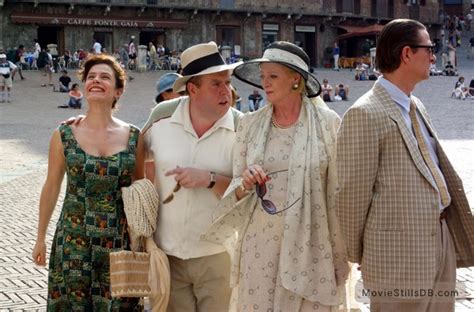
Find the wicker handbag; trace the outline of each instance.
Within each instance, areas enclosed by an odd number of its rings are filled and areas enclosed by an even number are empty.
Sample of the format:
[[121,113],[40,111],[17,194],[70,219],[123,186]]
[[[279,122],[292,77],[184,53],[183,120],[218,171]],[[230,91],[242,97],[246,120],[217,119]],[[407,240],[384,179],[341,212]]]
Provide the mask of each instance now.
[[148,282],[149,278],[150,262],[150,254],[146,252],[136,251],[123,250],[115,252],[111,252],[109,256],[110,260],[110,287],[112,297],[146,297],[151,295],[151,289]]

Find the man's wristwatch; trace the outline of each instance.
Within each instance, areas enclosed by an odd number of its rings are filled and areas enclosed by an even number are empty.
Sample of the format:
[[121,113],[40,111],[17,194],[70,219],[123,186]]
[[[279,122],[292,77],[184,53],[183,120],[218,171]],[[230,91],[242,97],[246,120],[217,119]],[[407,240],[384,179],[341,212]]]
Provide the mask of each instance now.
[[210,189],[213,188],[216,182],[216,173],[212,171],[210,171],[210,182],[208,186],[206,187]]

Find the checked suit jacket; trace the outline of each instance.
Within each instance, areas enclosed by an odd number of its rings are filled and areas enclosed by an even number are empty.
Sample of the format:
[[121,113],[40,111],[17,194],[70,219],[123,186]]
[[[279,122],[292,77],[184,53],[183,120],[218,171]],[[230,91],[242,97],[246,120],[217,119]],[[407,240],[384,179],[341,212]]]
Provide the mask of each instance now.
[[[349,261],[360,264],[365,288],[372,290],[405,289],[432,289],[435,278],[437,266],[436,259],[437,233],[440,229],[439,212],[439,197],[436,185],[423,159],[412,131],[408,128],[397,105],[383,87],[376,82],[372,89],[360,98],[345,114],[338,135],[337,154],[340,189],[336,197],[336,205],[337,213],[347,245]],[[457,267],[474,266],[474,218],[463,189],[462,182],[453,168],[441,146],[423,104],[416,98],[412,97],[428,129],[436,142],[440,168],[445,178],[452,201],[447,211],[447,223],[456,249]]]

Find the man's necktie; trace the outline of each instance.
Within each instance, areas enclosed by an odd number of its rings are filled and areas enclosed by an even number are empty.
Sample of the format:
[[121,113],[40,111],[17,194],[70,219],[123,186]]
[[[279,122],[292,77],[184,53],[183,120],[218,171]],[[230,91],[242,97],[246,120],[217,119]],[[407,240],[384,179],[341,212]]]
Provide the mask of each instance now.
[[427,146],[421,131],[420,125],[416,116],[416,106],[413,101],[411,101],[409,114],[412,124],[416,140],[417,140],[419,149],[422,155],[424,160],[432,175],[438,188],[441,198],[441,203],[443,207],[447,207],[450,201],[450,197],[446,186],[444,182],[440,172],[437,167],[435,163],[431,157]]

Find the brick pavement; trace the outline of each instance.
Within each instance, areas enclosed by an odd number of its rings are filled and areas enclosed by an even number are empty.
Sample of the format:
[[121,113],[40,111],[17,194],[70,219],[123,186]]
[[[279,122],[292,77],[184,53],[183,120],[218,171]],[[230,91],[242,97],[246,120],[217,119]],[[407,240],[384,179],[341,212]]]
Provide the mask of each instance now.
[[[26,72],[27,81],[15,81],[13,104],[0,103],[0,217],[0,311],[44,311],[47,282],[47,269],[35,267],[31,262],[30,255],[35,239],[39,196],[46,172],[47,151],[50,135],[60,121],[79,112],[85,112],[87,104],[82,110],[59,109],[55,107],[65,102],[66,95],[52,92],[49,88],[40,88],[40,78],[37,72]],[[415,92],[427,106],[443,144],[447,152],[464,181],[471,207],[474,205],[474,166],[472,158],[474,150],[474,127],[472,122],[474,115],[474,101],[462,101],[450,99],[449,94],[457,79],[453,77],[433,77],[418,86]],[[130,83],[116,115],[120,118],[141,126],[152,106],[151,101],[154,94],[154,84],[161,72],[135,74],[136,78]],[[338,72],[317,69],[316,74],[321,78],[326,77],[334,85],[340,81],[350,86],[350,101],[329,104],[341,115],[358,97],[369,89],[373,82],[358,82],[353,80],[353,72],[346,70]],[[474,267],[458,270],[458,286],[463,289],[456,303],[456,311],[469,311],[474,309]],[[461,59],[461,74],[465,76],[467,81],[474,78],[474,61]],[[50,225],[47,239],[50,246],[56,218],[59,214],[63,193],[62,193]],[[250,87],[236,81],[235,85],[244,99],[252,91]]]

